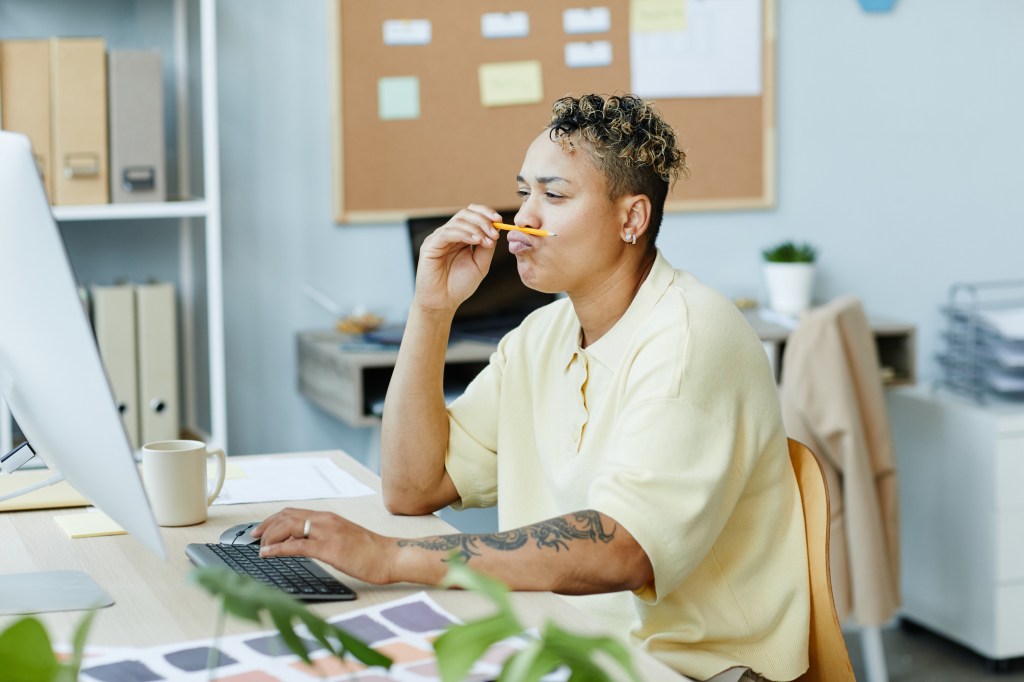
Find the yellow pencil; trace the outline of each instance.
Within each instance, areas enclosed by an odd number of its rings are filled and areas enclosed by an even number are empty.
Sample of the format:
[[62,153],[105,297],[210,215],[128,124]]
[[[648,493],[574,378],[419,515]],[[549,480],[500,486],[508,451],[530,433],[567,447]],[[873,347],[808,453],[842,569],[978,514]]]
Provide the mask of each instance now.
[[557,233],[553,233],[543,230],[526,227],[521,227],[497,222],[493,222],[494,227],[500,230],[517,231],[536,236],[546,237],[551,236],[557,236]]

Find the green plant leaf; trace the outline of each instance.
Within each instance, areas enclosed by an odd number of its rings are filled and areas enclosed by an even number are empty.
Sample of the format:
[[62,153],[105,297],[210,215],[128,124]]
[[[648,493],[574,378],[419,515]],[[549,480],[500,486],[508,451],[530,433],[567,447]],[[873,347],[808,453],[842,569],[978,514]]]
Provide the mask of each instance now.
[[557,667],[560,662],[556,653],[546,646],[539,640],[534,640],[528,647],[511,657],[503,666],[497,682],[534,682]]
[[53,652],[51,641],[42,623],[34,617],[25,617],[16,621],[0,633],[0,659],[4,664],[0,669],[0,682],[49,682],[55,678],[60,668],[59,664]]
[[[489,598],[499,608],[494,615],[476,621],[449,627],[434,644],[442,682],[452,682],[463,679],[474,663],[492,644],[523,632],[523,627],[514,614],[506,586],[499,581],[475,571],[453,557],[442,585],[470,590]],[[593,656],[603,653],[619,665],[634,682],[641,682],[633,666],[628,650],[611,637],[594,637],[572,634],[549,621],[538,639],[534,639],[525,649],[512,656],[502,667],[500,682],[534,682],[563,664],[570,670],[570,679],[579,682],[600,682],[612,679]]]
[[78,623],[73,634],[71,655],[68,661],[63,664],[61,672],[68,680],[77,680],[83,659],[86,640],[97,611],[94,609],[87,612]]
[[306,625],[315,639],[334,655],[341,657],[347,653],[369,666],[380,666],[389,669],[393,660],[376,651],[357,638],[321,618],[312,612],[303,604],[280,590],[263,585],[247,576],[220,567],[203,567],[192,570],[190,578],[213,595],[222,598],[226,611],[243,619],[258,623],[262,622],[261,617],[264,610],[290,651],[309,663],[310,659],[304,640],[295,633],[293,623],[299,621]]
[[815,261],[817,254],[816,248],[812,245],[808,243],[799,244],[792,241],[785,241],[771,247],[762,250],[763,259],[769,262],[802,263],[810,263]]
[[464,624],[450,626],[434,643],[439,673],[443,682],[457,682],[463,679],[473,664],[478,659],[495,643],[522,632],[523,627],[511,612],[501,610],[494,615]]
[[[373,649],[361,640],[342,629],[319,618],[305,609],[300,618],[312,635],[327,649],[334,652],[341,650],[346,651],[362,662],[370,666],[390,667],[392,663],[391,659]],[[329,641],[333,639],[337,642]]]
[[545,649],[552,651],[560,661],[568,666],[573,672],[573,679],[579,674],[581,680],[611,679],[593,660],[594,654],[601,652],[609,656],[636,682],[642,682],[634,667],[628,650],[615,639],[605,636],[588,636],[571,633],[550,622],[546,626],[541,638],[541,642]]

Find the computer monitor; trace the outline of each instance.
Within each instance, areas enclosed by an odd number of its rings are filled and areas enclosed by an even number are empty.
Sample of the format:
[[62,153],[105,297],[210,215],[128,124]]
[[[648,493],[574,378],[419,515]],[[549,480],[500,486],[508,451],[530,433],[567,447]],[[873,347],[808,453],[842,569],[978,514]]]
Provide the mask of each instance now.
[[166,549],[143,487],[132,449],[107,379],[60,232],[52,216],[27,137],[0,130],[0,344],[0,389],[21,431],[41,459],[87,499],[158,556],[166,558]]
[[[497,245],[489,270],[477,289],[457,310],[452,325],[453,336],[477,337],[496,340],[519,324],[531,312],[555,300],[557,295],[538,291],[525,286],[519,274],[516,257],[508,251],[508,244],[502,239]],[[450,219],[450,216],[417,217],[408,219],[407,228],[414,272],[419,260],[420,247],[427,236]],[[499,211],[500,215],[513,216],[516,210]]]

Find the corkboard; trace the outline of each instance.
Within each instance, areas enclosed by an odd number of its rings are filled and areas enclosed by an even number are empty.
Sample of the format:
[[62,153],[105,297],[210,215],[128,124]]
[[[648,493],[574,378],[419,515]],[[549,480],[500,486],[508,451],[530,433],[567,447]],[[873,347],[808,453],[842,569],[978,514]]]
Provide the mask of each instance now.
[[[336,222],[398,222],[410,216],[451,213],[472,202],[501,207],[517,203],[515,178],[529,142],[546,127],[552,101],[566,94],[629,92],[629,3],[619,0],[600,3],[611,11],[611,32],[568,38],[561,27],[563,10],[594,5],[571,0],[481,0],[472,3],[435,0],[332,0],[331,11],[334,148],[334,212]],[[677,183],[667,205],[668,211],[736,209],[766,207],[774,204],[774,0],[763,0],[762,95],[754,97],[657,99],[655,105],[676,129],[691,166],[691,179]],[[539,103],[487,108],[482,105],[477,71],[481,64],[537,59],[542,65],[543,95]],[[415,75],[419,80],[420,111],[418,117],[405,120],[381,120],[378,108],[378,78]],[[565,65],[563,50],[567,40],[607,40],[612,44],[613,62],[607,67],[571,68]],[[481,36],[480,17],[485,12],[528,11],[530,31],[526,38],[488,39]],[[383,21],[403,18],[431,20],[431,42],[419,45],[385,45],[382,36]]]

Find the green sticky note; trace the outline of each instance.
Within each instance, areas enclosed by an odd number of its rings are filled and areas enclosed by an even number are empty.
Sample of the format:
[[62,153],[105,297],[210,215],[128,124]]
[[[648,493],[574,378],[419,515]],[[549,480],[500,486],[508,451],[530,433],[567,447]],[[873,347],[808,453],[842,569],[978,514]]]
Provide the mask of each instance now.
[[383,77],[378,80],[378,93],[379,117],[383,120],[403,120],[420,118],[420,103],[419,80],[416,76],[400,76],[398,77]]
[[630,9],[630,30],[634,32],[648,33],[657,32],[677,32],[686,30],[686,0],[631,0]]
[[536,60],[506,62],[482,64],[479,68],[479,80],[482,106],[490,107],[537,103],[542,101],[543,95],[541,64]]

